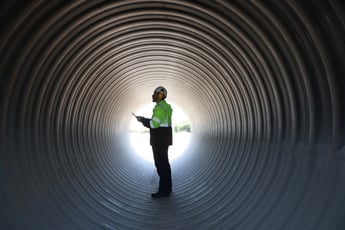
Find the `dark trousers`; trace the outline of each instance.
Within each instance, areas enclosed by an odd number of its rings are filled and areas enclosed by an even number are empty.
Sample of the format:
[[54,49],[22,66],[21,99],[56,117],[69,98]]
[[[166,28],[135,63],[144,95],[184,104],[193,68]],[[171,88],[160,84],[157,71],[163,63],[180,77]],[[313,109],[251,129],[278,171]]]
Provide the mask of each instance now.
[[159,183],[159,191],[163,192],[167,192],[171,191],[172,187],[171,170],[168,158],[168,150],[169,146],[167,145],[152,145],[153,154],[154,158],[154,162],[157,170],[157,172],[160,178]]

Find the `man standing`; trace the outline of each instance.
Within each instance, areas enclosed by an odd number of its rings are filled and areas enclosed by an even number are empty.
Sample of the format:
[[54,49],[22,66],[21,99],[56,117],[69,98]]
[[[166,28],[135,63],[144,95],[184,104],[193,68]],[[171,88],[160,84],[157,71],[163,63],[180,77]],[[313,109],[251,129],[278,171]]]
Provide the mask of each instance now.
[[167,91],[164,87],[160,86],[154,90],[152,97],[152,101],[157,103],[156,104],[153,110],[153,114],[151,119],[146,118],[139,116],[136,117],[138,121],[142,123],[146,127],[150,129],[150,142],[153,151],[154,161],[158,174],[160,178],[159,183],[159,187],[158,192],[152,194],[152,197],[157,198],[170,196],[170,192],[172,191],[172,187],[171,170],[168,158],[168,151],[169,145],[172,145],[172,129],[171,125],[172,121],[172,107],[164,100],[167,96]]

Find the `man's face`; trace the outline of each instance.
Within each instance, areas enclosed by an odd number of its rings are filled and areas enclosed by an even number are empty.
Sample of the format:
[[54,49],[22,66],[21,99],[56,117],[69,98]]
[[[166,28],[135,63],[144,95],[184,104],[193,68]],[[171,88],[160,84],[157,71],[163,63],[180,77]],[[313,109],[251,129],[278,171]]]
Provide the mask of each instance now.
[[152,96],[152,101],[154,102],[158,102],[162,100],[163,96],[163,94],[159,92],[154,92]]

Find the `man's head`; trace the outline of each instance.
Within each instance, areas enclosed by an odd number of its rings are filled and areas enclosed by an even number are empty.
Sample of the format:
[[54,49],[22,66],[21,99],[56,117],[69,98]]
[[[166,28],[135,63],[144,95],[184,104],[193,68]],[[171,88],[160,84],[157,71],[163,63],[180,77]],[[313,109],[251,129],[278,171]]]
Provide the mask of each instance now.
[[153,94],[152,97],[153,102],[158,102],[165,99],[167,96],[167,91],[164,87],[160,86],[155,89]]

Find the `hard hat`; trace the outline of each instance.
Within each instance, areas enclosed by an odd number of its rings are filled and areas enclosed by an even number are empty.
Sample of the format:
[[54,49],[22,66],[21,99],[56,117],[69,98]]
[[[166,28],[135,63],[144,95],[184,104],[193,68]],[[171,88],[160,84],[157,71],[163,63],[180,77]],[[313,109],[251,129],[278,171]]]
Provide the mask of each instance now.
[[167,91],[164,87],[160,86],[158,87],[153,91],[155,92],[159,92],[163,94],[165,98],[166,96],[167,98]]

